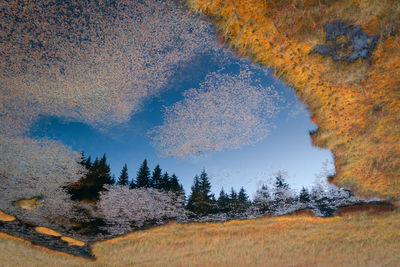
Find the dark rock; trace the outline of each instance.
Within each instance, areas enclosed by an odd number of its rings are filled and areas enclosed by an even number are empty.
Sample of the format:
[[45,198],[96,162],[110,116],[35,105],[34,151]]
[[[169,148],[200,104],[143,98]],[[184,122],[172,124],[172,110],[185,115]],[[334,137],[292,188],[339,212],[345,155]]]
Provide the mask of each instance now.
[[[370,36],[363,32],[360,26],[347,24],[339,20],[329,23],[325,25],[326,39],[326,44],[316,45],[310,53],[311,54],[316,53],[330,56],[334,60],[339,61],[343,61],[350,63],[358,59],[359,58],[370,59],[371,54],[379,39],[379,36]],[[345,42],[339,42],[338,37],[343,35],[345,38]]]
[[8,222],[0,221],[0,232],[1,232],[30,241],[34,245],[38,245],[54,250],[85,258],[94,259],[94,256],[87,241],[84,246],[71,246],[66,242],[59,237],[43,234],[40,233],[35,230],[35,226],[21,221],[17,219],[13,221]]

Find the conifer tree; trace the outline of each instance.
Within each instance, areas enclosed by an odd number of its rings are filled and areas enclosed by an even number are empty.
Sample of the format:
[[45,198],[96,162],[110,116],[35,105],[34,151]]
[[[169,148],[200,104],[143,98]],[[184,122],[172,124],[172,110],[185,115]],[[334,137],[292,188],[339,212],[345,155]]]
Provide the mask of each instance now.
[[238,209],[240,212],[244,212],[250,205],[249,198],[244,188],[245,187],[241,187],[241,188],[238,194]]
[[127,165],[126,162],[121,171],[121,173],[118,179],[117,184],[120,185],[128,185],[129,180],[128,173]]
[[268,188],[267,185],[263,184],[256,192],[254,198],[254,205],[256,209],[257,210],[262,214],[264,214],[273,210],[273,202]]
[[79,154],[81,155],[80,158],[80,162],[79,163],[83,166],[85,166],[85,161],[86,163],[85,156],[85,155],[83,151]]
[[308,191],[305,187],[302,187],[301,192],[300,190],[299,201],[302,203],[309,203],[311,199],[310,200],[310,195]]
[[105,153],[101,159],[100,159],[99,163],[98,172],[98,176],[96,180],[96,185],[97,185],[101,188],[104,186],[102,185],[108,184],[110,185],[115,184],[115,180],[112,178],[111,174],[111,170],[109,164],[107,164],[106,154]]
[[228,194],[226,193],[225,192],[223,188],[221,188],[221,190],[219,194],[219,197],[217,201],[218,211],[221,212],[226,213],[230,211],[230,203]]
[[191,211],[197,214],[199,213],[198,204],[198,203],[200,200],[201,197],[199,178],[197,174],[194,178],[193,184],[191,187],[191,192],[188,198],[188,202],[186,208]]
[[181,187],[178,180],[177,176],[174,173],[170,178],[169,182],[170,186],[170,190],[174,192],[179,192],[181,189]]
[[93,163],[90,163],[90,158],[89,156],[85,162],[85,165],[88,169],[88,173],[77,182],[68,187],[68,191],[71,195],[71,199],[76,200],[82,200],[95,201],[98,199],[100,191],[104,190],[103,187],[106,184],[112,185],[115,181],[111,176],[110,167],[107,163],[106,155],[104,154],[100,161],[97,157]]
[[86,159],[85,164],[86,169],[90,170],[88,169],[90,169],[92,165],[91,161],[91,157],[90,156]]
[[160,189],[167,191],[170,190],[170,180],[168,172],[166,172],[162,175],[160,183]]
[[285,180],[285,179],[281,173],[280,173],[276,176],[274,184],[274,200],[276,207],[277,208],[282,205],[290,203],[292,199],[290,195],[290,190],[289,185]]
[[232,186],[231,191],[229,195],[230,209],[233,211],[237,211],[238,209],[238,197],[236,192]]
[[152,187],[157,189],[161,189],[161,175],[162,171],[159,165],[157,165],[154,169],[152,175],[151,181],[151,185]]
[[147,164],[147,160],[145,159],[142,164],[137,174],[136,182],[136,186],[137,188],[146,187],[150,187],[150,171]]
[[211,192],[211,184],[209,180],[208,176],[204,169],[203,170],[200,175],[199,182],[200,192],[200,196],[199,209],[201,214],[205,215],[210,213],[215,209],[216,203],[214,195]]
[[133,189],[137,188],[137,186],[134,179],[133,178],[129,184],[129,188],[132,189]]

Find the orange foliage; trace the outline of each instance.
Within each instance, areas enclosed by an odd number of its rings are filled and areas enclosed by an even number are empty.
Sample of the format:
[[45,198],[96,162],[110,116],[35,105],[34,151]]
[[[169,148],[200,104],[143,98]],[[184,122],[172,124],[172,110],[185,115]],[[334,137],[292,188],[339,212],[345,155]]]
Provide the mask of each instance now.
[[[398,201],[400,197],[400,38],[400,2],[387,0],[245,0],[187,0],[189,7],[212,18],[221,34],[233,49],[238,50],[240,54],[249,56],[254,62],[274,68],[276,75],[295,87],[298,97],[309,106],[313,119],[319,126],[318,131],[312,134],[313,142],[317,146],[328,148],[334,153],[337,174],[333,181],[340,186],[349,187],[361,196],[378,196],[384,198],[392,198]],[[380,39],[372,55],[371,60],[359,59],[352,63],[333,61],[330,57],[309,53],[315,45],[324,43],[325,39],[324,24],[339,19],[349,24],[360,25],[368,35],[379,35]]]

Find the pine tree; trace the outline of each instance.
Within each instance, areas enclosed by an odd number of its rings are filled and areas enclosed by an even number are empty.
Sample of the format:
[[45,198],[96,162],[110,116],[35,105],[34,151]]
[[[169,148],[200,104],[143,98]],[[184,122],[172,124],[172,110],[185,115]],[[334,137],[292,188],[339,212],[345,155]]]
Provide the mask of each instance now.
[[159,165],[157,165],[154,169],[152,175],[151,181],[151,185],[152,187],[157,189],[161,189],[161,175],[162,171]]
[[302,187],[301,192],[300,190],[299,201],[302,203],[309,203],[311,199],[310,200],[310,195],[308,191],[305,187]]
[[244,187],[241,187],[241,188],[238,194],[238,211],[240,212],[244,212],[250,205],[249,198],[246,192],[245,191]]
[[137,188],[137,186],[134,179],[133,178],[129,184],[129,188],[132,189],[133,189]]
[[83,151],[79,154],[81,154],[80,161],[79,163],[83,166],[85,166],[85,161],[86,163],[85,156],[85,155]]
[[200,194],[201,197],[199,205],[200,213],[205,215],[211,213],[215,207],[216,205],[215,197],[214,196],[211,192],[211,184],[209,180],[208,176],[204,169],[203,170],[202,172],[201,172],[199,180]]
[[160,189],[163,190],[167,191],[170,190],[170,180],[168,172],[166,172],[162,175],[160,183]]
[[192,191],[189,197],[187,207],[189,210],[199,215],[206,215],[214,211],[216,204],[215,198],[213,194],[211,194],[211,185],[208,178],[207,174],[204,169],[200,176],[196,175],[191,189]]
[[177,176],[174,173],[170,178],[169,182],[170,186],[170,190],[174,192],[179,192],[181,188],[181,187],[178,180]]
[[90,156],[86,159],[85,164],[86,169],[90,170],[88,169],[90,169],[92,165],[91,161],[91,157]]
[[200,184],[198,175],[197,174],[194,178],[193,184],[191,187],[191,192],[188,198],[188,202],[186,207],[188,210],[193,212],[197,214],[199,213],[198,205],[198,201],[199,203],[201,197],[200,194]]
[[254,205],[256,209],[259,213],[264,214],[272,211],[273,209],[273,202],[269,190],[267,186],[263,184],[260,189],[257,190],[254,197]]
[[101,189],[105,183],[110,185],[115,184],[115,180],[112,178],[111,174],[111,170],[109,164],[107,164],[106,154],[104,154],[102,158],[101,158],[99,162],[98,173],[98,177],[96,183]]
[[95,161],[91,164],[89,156],[86,160],[82,160],[82,162],[85,162],[85,165],[88,170],[87,174],[83,177],[78,182],[73,184],[74,185],[69,186],[68,191],[71,195],[71,199],[78,200],[97,201],[99,196],[99,192],[103,190],[103,186],[106,184],[114,184],[115,180],[111,177],[110,167],[107,163],[106,155],[104,154],[100,160],[96,157]]
[[282,174],[279,173],[276,177],[275,179],[274,186],[274,198],[275,208],[277,209],[281,208],[284,204],[289,204],[293,201],[290,190],[289,185],[285,180]]
[[219,197],[217,201],[218,211],[221,212],[226,213],[230,211],[230,203],[228,194],[226,193],[225,192],[223,188],[221,188],[221,190],[219,194]]
[[137,174],[136,183],[136,187],[140,188],[143,187],[150,187],[150,171],[147,164],[147,160],[145,159],[142,164]]
[[236,212],[238,209],[238,196],[236,192],[232,186],[229,196],[230,208],[231,210]]
[[118,179],[117,184],[120,185],[128,185],[129,180],[128,173],[127,165],[126,162],[121,171],[121,173]]

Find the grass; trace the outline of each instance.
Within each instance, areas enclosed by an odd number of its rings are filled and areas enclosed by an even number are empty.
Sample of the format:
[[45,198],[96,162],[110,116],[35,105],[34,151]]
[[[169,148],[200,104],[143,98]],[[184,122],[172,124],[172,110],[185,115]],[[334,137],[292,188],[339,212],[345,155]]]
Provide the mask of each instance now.
[[250,266],[400,266],[400,214],[391,212],[380,215],[369,215],[365,213],[353,213],[345,217],[322,218],[312,217],[305,215],[277,217],[267,217],[259,219],[221,223],[193,223],[182,225],[174,223],[148,230],[132,233],[125,236],[93,244],[93,250],[97,259],[93,261],[83,259],[31,246],[26,242],[4,235],[0,235],[0,266]]
[[44,227],[36,227],[35,230],[36,231],[39,233],[40,233],[53,236],[59,237],[63,236],[61,234],[51,229]]
[[80,247],[85,245],[85,243],[83,241],[77,240],[73,238],[64,236],[62,236],[61,239],[62,240],[66,242],[68,242],[69,246],[80,246]]
[[15,219],[15,217],[4,213],[1,210],[0,213],[0,221],[7,221],[5,222],[14,221]]
[[[248,56],[255,62],[275,69],[276,75],[293,86],[298,96],[310,109],[313,121],[318,124],[320,130],[312,135],[314,144],[331,150],[335,157],[336,175],[333,182],[341,186],[349,187],[360,196],[375,196],[400,200],[400,67],[400,2],[392,0],[233,0],[186,0],[189,7],[212,18],[221,36],[240,55]],[[340,19],[349,24],[360,25],[368,35],[380,35],[380,40],[372,54],[371,60],[359,59],[350,64],[333,60],[329,57],[309,53],[316,44],[323,44],[325,40],[324,24]]]

